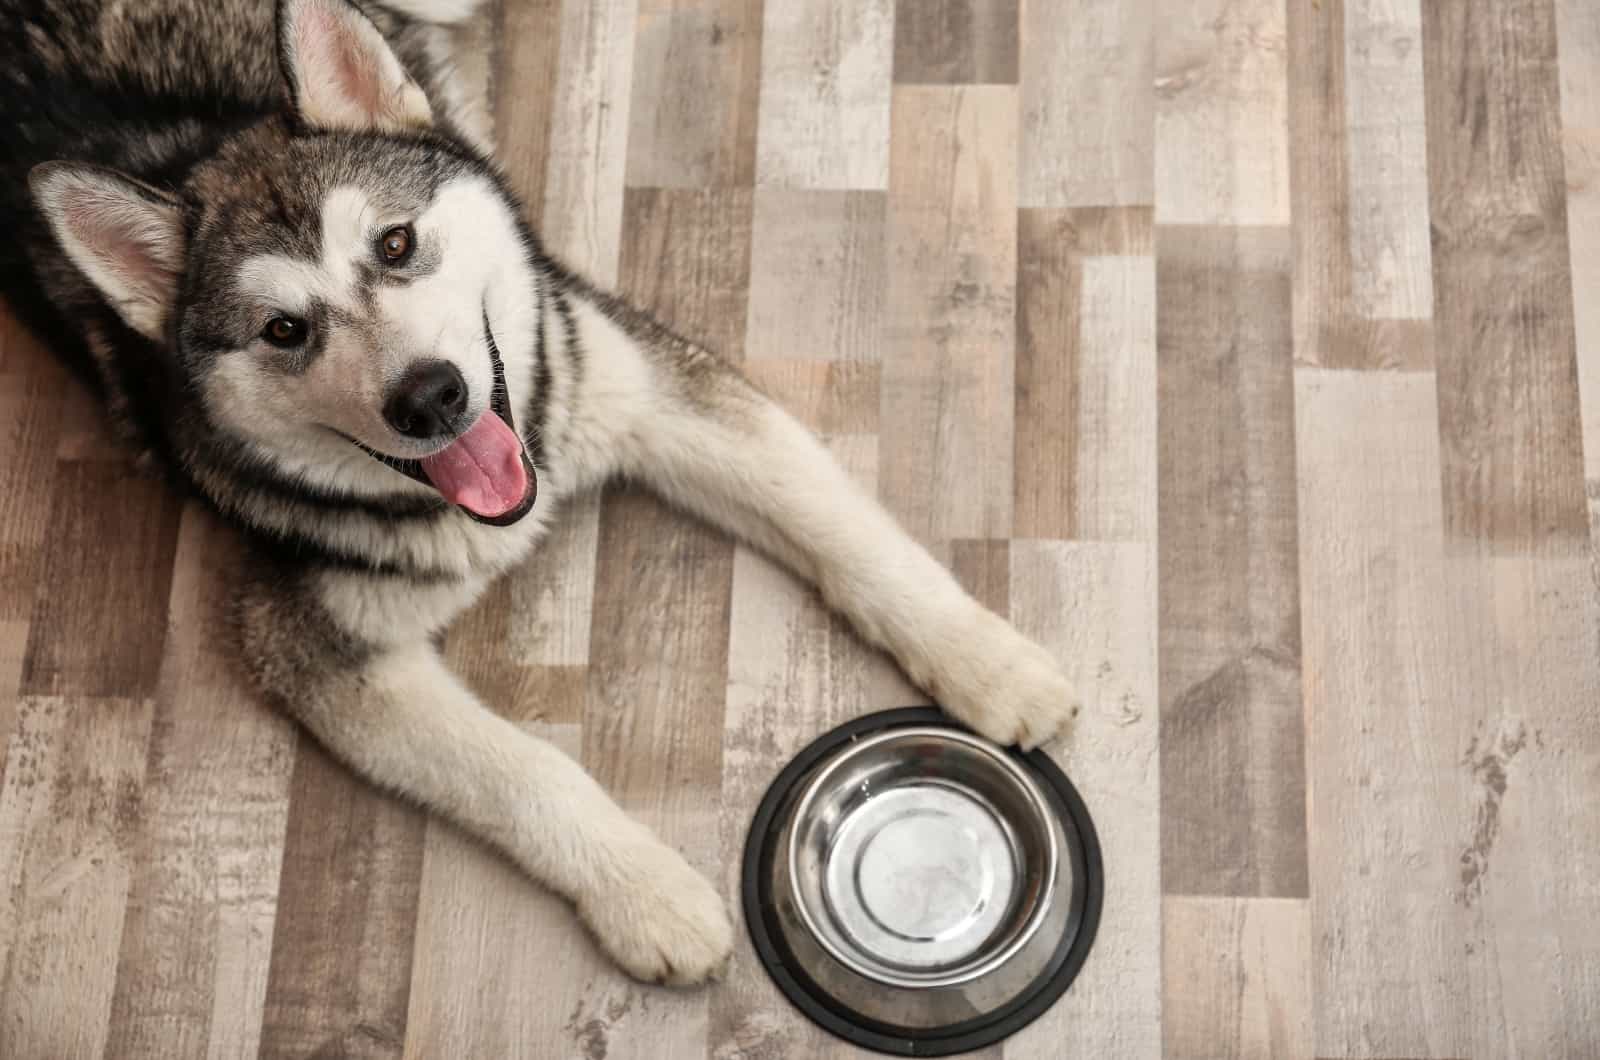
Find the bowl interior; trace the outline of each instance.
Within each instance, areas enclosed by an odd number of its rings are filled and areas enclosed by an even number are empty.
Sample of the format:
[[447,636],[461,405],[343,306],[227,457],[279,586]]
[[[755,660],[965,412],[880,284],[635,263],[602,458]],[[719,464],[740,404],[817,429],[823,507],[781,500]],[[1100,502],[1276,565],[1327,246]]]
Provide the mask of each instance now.
[[967,983],[1004,964],[1039,928],[1053,899],[1058,849],[1049,809],[1034,780],[999,748],[951,728],[900,728],[853,742],[819,767],[798,797],[787,844],[787,865],[797,913],[807,930],[832,957],[860,975],[890,986],[933,988]]

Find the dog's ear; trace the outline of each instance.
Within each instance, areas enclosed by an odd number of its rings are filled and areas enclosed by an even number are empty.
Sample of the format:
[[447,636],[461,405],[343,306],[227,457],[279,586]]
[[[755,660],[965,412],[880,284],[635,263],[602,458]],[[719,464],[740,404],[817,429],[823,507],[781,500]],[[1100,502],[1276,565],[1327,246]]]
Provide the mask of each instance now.
[[292,94],[295,110],[303,122],[314,128],[390,132],[429,127],[432,123],[431,108],[423,92],[409,76],[372,20],[347,0],[278,0],[278,55]]
[[29,175],[30,190],[65,254],[95,285],[131,328],[156,341],[163,339],[165,322],[175,303],[185,257],[185,236],[181,207],[176,200],[154,188],[105,168],[49,161],[33,168]]

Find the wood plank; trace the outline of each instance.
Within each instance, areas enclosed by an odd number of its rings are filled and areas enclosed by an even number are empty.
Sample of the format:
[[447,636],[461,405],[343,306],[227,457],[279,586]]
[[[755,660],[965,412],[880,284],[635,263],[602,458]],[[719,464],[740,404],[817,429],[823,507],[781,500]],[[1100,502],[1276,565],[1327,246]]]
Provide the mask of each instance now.
[[762,46],[762,5],[760,0],[641,0],[636,34],[630,132],[628,137],[627,182],[630,186],[676,188],[749,186],[754,182],[758,94]]
[[1429,225],[1426,123],[1422,61],[1421,16],[1419,0],[1348,0],[1345,6],[1346,92],[1353,309],[1363,319],[1429,320],[1433,311]]
[[883,361],[880,493],[911,533],[927,543],[947,538],[1007,538],[1012,530],[1012,493],[1016,240],[1015,187],[1016,89],[1001,86],[947,87],[908,86],[895,88],[892,183],[888,206],[889,338]]
[[11,1057],[97,1057],[107,1050],[118,949],[135,854],[131,844],[144,812],[144,766],[153,706],[148,698],[72,696],[29,696],[22,701],[0,792],[0,1055]]
[[1162,14],[1155,37],[1155,201],[1157,222],[1164,224],[1288,225],[1289,221],[1286,5],[1276,0],[1202,0]]
[[870,435],[876,433],[880,409],[880,367],[873,363],[826,361],[808,362],[761,359],[744,362],[743,370],[750,381],[814,432],[824,435]]
[[1056,208],[1154,203],[1155,111],[1153,49],[1156,5],[1150,0],[1022,0],[1019,69],[1021,124],[1018,187],[1021,206]]
[[[1294,236],[1294,350],[1298,363],[1334,368],[1389,370],[1431,370],[1435,360],[1431,319],[1383,319],[1383,305],[1358,306],[1352,195],[1382,195],[1380,184],[1395,177],[1363,173],[1364,191],[1352,191],[1351,103],[1345,86],[1349,68],[1346,40],[1346,0],[1325,0],[1317,4],[1288,5],[1289,102],[1291,200]],[[1407,296],[1431,306],[1431,274],[1425,274],[1426,295],[1413,277],[1419,257],[1432,255],[1426,244],[1415,243],[1414,219],[1385,212],[1380,224],[1362,223],[1363,239],[1377,249],[1376,269],[1388,276],[1401,266],[1381,253],[1392,236],[1411,264],[1404,265]],[[1363,130],[1359,139],[1380,165],[1417,165],[1415,145],[1388,127]],[[1368,32],[1362,46],[1367,55],[1389,48],[1389,73],[1405,83],[1406,48],[1420,52],[1420,43],[1404,35],[1392,46]],[[1411,116],[1387,113],[1382,100],[1357,92],[1365,109],[1376,108],[1394,124]],[[1363,268],[1361,285],[1369,294],[1382,290],[1371,268]],[[1423,224],[1427,218],[1425,198],[1421,203]]]
[[1163,900],[1164,1057],[1170,1060],[1228,1060],[1259,1057],[1265,1060],[1309,1060],[1313,1057],[1311,975],[1312,950],[1306,901],[1299,899],[1168,897]]
[[1157,1057],[1161,1049],[1161,857],[1158,825],[1160,770],[1156,705],[1157,594],[1155,549],[1149,543],[1012,541],[1010,608],[1017,627],[1051,649],[1085,702],[1070,738],[1050,751],[1082,795],[1095,822],[1104,855],[1105,899],[1096,945],[1077,980],[1059,1001],[1034,1023],[1003,1044],[1006,1060],[1056,1060],[1063,1056]]
[[[541,235],[550,252],[603,286],[615,286],[621,241],[621,224],[638,0],[602,0],[596,3],[562,4],[558,69],[547,152]],[[501,113],[515,106],[509,94],[502,100]],[[523,149],[536,153],[536,140]]]
[[172,628],[161,669],[145,784],[144,808],[127,838],[135,853],[109,1035],[116,1055],[160,1057],[252,1056],[258,1052],[296,738],[290,721],[264,707],[241,683],[229,644],[215,636],[243,550],[235,536],[195,503],[184,508],[170,606]]
[[261,1056],[287,1058],[318,1054],[378,1059],[400,1056],[404,1039],[426,815],[382,793],[356,777],[302,732],[297,746],[261,1037]]
[[1596,1025],[1596,898],[1588,882],[1599,869],[1600,825],[1577,807],[1592,796],[1592,780],[1574,777],[1570,763],[1597,760],[1600,740],[1587,716],[1600,691],[1600,611],[1580,556],[1502,556],[1459,552],[1445,538],[1435,392],[1429,376],[1376,377],[1306,370],[1297,375],[1306,710],[1311,781],[1312,938],[1326,941],[1314,971],[1318,1055],[1583,1055],[1595,1044],[1588,1030]]
[[167,605],[181,504],[161,480],[135,472],[124,460],[65,461],[56,467],[48,520],[50,530],[33,608],[21,684],[23,694],[77,694],[95,696],[144,696],[154,692],[167,626]]
[[1585,463],[1592,543],[1596,559],[1596,579],[1600,585],[1600,303],[1584,292],[1600,291],[1600,10],[1579,0],[1560,0],[1557,5],[1564,152],[1576,343]]
[[884,189],[889,176],[890,86],[892,76],[894,0],[798,0],[764,4],[756,174],[758,185],[818,189]]
[[[730,897],[739,893],[741,855],[749,826],[762,795],[784,765],[810,741],[848,718],[873,710],[929,702],[925,696],[909,687],[892,662],[869,648],[807,588],[761,556],[740,547],[733,565],[719,836],[724,860],[715,878]],[[740,931],[729,975],[711,997],[710,1056],[747,1056],[844,1058],[861,1053],[811,1024],[783,999],[756,959],[747,935]],[[828,439],[830,450],[857,482],[870,489],[876,483],[876,444],[871,435],[838,435]],[[806,415],[801,391],[779,392],[774,396]]]
[[1286,229],[1160,227],[1158,231],[1161,577],[1162,843],[1163,881],[1166,893],[1301,897],[1307,894],[1304,747],[1301,711],[1289,238]]
[[882,192],[814,191],[761,187],[755,193],[750,270],[751,285],[746,343],[747,357],[802,360],[876,361],[881,357],[884,338],[886,197]]
[[1423,13],[1440,416],[1446,533],[1453,539],[1482,542],[1508,551],[1587,548],[1571,277],[1559,121],[1559,84],[1553,8],[1549,0],[1497,0],[1471,6],[1425,4]]
[[991,83],[1016,84],[1018,77],[1019,21],[1019,0],[898,0],[895,10],[893,75],[895,83]]
[[525,207],[531,222],[538,226],[545,207],[549,150],[556,123],[554,103],[559,87],[563,5],[560,0],[500,0],[496,14],[497,46],[491,77],[495,98],[496,157]]
[[1155,533],[1154,463],[1155,459],[1155,285],[1148,207],[1069,210],[1024,210],[1019,213],[1014,495],[1017,536],[1066,539],[1151,540]]

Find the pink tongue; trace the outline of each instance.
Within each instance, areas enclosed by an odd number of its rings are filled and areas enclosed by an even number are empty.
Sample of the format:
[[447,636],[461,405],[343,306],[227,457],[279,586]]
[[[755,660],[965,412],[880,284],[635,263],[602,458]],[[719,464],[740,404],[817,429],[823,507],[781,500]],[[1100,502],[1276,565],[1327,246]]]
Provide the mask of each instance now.
[[492,411],[486,411],[471,428],[445,449],[421,461],[423,472],[446,499],[476,514],[492,518],[514,509],[525,497],[528,486],[526,471],[523,464],[521,442],[501,418]]

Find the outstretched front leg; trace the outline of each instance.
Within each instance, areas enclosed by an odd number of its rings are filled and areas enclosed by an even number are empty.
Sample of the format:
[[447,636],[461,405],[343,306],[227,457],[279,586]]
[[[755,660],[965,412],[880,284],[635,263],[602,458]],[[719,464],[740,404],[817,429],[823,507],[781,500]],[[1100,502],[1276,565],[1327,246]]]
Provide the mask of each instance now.
[[253,680],[272,701],[307,727],[325,747],[366,779],[423,805],[501,850],[533,877],[570,901],[604,950],[631,975],[647,981],[689,985],[719,974],[731,950],[733,934],[725,907],[709,883],[648,829],[627,816],[574,760],[487,709],[449,670],[427,642],[380,648],[363,645],[340,631],[308,592],[264,587],[247,592],[240,609],[242,643]]
[[648,484],[671,501],[744,538],[817,585],[827,603],[847,617],[867,640],[891,653],[911,679],[954,716],[995,741],[1032,747],[1052,737],[1078,710],[1077,702],[1055,659],[967,594],[948,571],[902,529],[881,505],[852,481],[813,434],[753,387],[731,366],[621,306],[594,295],[606,311],[585,305],[577,315],[596,378],[595,400],[579,407],[579,434],[590,434],[617,470]]

